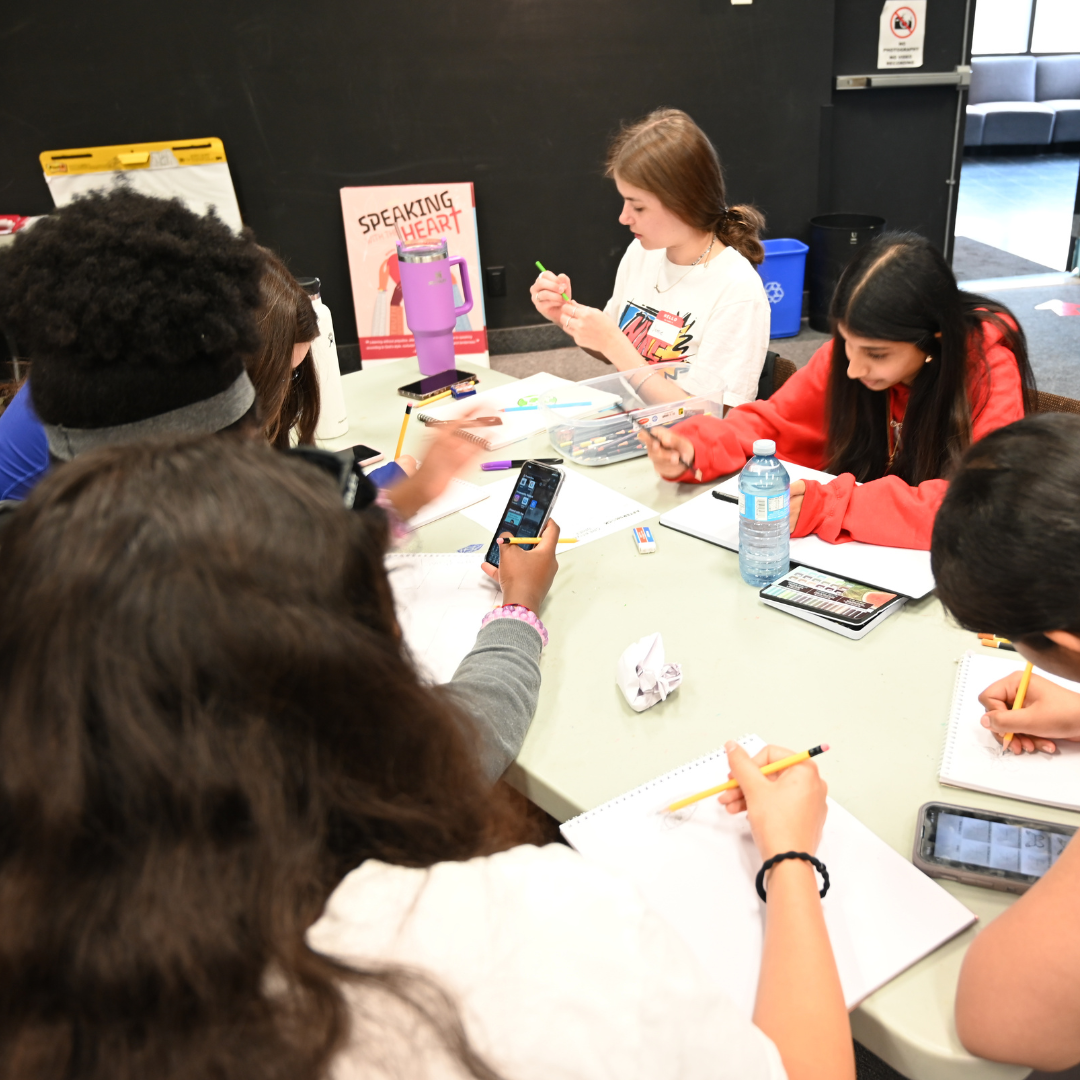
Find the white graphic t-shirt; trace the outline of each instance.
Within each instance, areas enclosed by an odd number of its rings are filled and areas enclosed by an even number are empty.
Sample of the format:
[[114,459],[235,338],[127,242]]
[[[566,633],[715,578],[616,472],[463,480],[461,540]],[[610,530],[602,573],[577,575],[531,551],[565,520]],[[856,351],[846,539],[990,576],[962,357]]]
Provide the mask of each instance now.
[[683,361],[693,363],[691,390],[705,394],[720,384],[725,386],[724,404],[737,405],[756,399],[758,382],[768,347],[770,328],[770,308],[760,277],[753,265],[732,246],[724,249],[707,263],[690,268],[670,263],[663,248],[647,252],[635,238],[620,261],[612,297],[604,308],[648,363]]

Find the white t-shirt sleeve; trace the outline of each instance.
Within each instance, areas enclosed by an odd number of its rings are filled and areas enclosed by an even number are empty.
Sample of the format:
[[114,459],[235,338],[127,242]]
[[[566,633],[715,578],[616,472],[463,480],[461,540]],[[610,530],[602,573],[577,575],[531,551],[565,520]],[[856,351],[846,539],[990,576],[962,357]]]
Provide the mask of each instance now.
[[[551,844],[546,848],[524,847],[464,863],[443,863],[423,872],[371,862],[347,877],[308,936],[313,948],[358,964],[402,964],[429,973],[453,998],[474,1046],[499,1072],[519,1080],[784,1080],[785,1074],[776,1046],[738,1011],[672,928],[647,908],[631,885],[589,864],[569,848]],[[356,1080],[367,1075],[362,1045],[346,1050],[335,1064],[334,1080]],[[428,1052],[424,1069],[409,1074],[441,1077],[451,1075]]]
[[759,381],[769,343],[770,312],[764,296],[722,305],[713,310],[705,324],[688,381],[690,388],[705,390],[721,383],[725,386],[724,404],[733,406],[756,400]]

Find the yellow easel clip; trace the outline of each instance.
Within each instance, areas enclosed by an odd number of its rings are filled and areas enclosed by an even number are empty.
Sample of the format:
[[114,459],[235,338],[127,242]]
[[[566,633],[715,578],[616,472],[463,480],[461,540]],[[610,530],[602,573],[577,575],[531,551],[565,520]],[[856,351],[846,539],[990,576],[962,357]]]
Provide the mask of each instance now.
[[150,152],[135,152],[133,153],[122,153],[117,155],[117,159],[120,164],[125,166],[146,164],[149,160]]

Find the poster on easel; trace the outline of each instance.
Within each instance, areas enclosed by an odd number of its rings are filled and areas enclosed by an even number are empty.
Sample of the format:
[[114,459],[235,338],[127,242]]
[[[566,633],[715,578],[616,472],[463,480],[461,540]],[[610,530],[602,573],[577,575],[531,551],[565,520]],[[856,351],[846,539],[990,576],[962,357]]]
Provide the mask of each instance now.
[[[486,367],[489,362],[473,183],[345,187],[340,192],[361,359],[364,365],[413,357],[417,354],[402,300],[396,245],[398,229],[407,243],[446,239],[449,255],[465,257],[474,301],[472,311],[458,317],[454,332],[454,354]],[[455,304],[461,305],[464,295],[457,270],[452,271]]]

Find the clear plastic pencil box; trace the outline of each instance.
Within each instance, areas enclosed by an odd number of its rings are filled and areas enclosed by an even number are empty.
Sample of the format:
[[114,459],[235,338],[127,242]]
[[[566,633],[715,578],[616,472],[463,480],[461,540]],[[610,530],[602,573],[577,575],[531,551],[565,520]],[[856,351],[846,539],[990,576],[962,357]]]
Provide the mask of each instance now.
[[[692,365],[677,362],[651,365],[649,378],[642,378],[644,368],[635,368],[628,372],[617,372],[577,383],[583,402],[593,393],[597,399],[595,408],[570,416],[540,400],[539,407],[552,445],[561,455],[578,464],[589,466],[604,465],[647,454],[646,446],[637,437],[638,430],[672,426],[692,416],[709,414],[722,418],[724,386],[718,386],[706,393],[693,393],[687,386]],[[679,397],[673,390],[687,389],[686,396]]]

